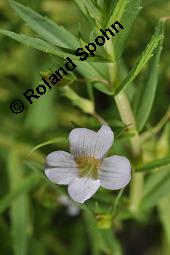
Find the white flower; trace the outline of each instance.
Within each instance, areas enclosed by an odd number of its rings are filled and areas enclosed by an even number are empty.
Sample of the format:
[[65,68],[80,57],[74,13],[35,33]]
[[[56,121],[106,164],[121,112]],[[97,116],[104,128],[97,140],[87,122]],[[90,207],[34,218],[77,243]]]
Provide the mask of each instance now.
[[102,126],[98,132],[93,131],[85,128],[79,128],[73,129],[70,133],[69,137],[70,147],[71,154],[67,152],[63,151],[55,151],[49,154],[46,159],[46,165],[45,174],[52,182],[57,184],[68,185],[68,192],[71,198],[75,201],[81,203],[85,202],[89,198],[94,195],[99,188],[101,186],[107,189],[114,190],[120,189],[126,186],[129,182],[131,178],[131,170],[130,163],[128,159],[124,157],[115,155],[110,157],[105,158],[105,155],[112,145],[114,139],[114,135],[110,127],[106,125],[102,125]]

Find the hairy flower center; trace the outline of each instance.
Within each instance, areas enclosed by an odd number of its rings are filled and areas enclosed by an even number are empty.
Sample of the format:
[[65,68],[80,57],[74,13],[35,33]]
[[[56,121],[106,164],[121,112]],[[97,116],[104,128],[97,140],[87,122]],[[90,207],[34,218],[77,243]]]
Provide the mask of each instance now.
[[98,177],[98,170],[101,164],[101,160],[97,159],[96,159],[93,157],[84,156],[80,156],[75,159],[75,160],[78,166],[79,170],[79,176],[81,177],[86,176],[91,177],[95,179],[99,178]]

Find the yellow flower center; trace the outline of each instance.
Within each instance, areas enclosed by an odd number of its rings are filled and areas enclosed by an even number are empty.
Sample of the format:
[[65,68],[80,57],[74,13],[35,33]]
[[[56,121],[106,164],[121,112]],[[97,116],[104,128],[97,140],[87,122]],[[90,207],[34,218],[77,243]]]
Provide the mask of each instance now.
[[76,158],[75,159],[75,160],[78,166],[79,172],[79,176],[81,177],[88,176],[86,177],[91,177],[95,179],[99,178],[98,177],[98,170],[101,165],[101,160],[97,159],[93,157],[84,156],[80,156]]

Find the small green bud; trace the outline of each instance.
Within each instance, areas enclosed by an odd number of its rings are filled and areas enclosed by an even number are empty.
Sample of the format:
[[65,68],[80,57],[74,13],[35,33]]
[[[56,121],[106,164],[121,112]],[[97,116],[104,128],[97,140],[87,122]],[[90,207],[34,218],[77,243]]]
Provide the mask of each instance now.
[[96,214],[97,225],[99,229],[107,229],[111,228],[112,224],[112,216],[109,214],[98,214],[97,216]]
[[94,104],[89,100],[81,97],[73,90],[69,87],[67,86],[68,87],[64,87],[62,90],[63,95],[69,99],[70,99],[70,100],[73,104],[74,105],[78,107],[84,112],[89,114],[93,114],[94,112]]

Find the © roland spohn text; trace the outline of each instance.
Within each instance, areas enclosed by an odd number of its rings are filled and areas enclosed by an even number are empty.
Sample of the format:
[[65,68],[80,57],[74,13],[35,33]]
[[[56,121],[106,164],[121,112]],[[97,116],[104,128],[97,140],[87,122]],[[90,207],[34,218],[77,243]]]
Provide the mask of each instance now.
[[[42,78],[44,84],[43,84],[38,85],[34,91],[31,87],[31,89],[29,89],[25,92],[23,94],[27,101],[31,104],[40,97],[40,96],[45,94],[47,90],[51,89],[52,85],[56,85],[63,77],[63,76],[67,75],[77,67],[75,63],[68,57],[66,57],[67,61],[65,64],[65,68],[61,67],[49,76],[48,80],[51,82],[49,83],[46,79]],[[106,30],[100,29],[100,30],[102,34],[97,37],[96,36],[95,43],[91,43],[87,44],[84,48],[79,48],[75,50],[75,54],[76,56],[80,56],[79,60],[84,61],[89,57],[89,53],[93,58],[95,55],[95,51],[96,53],[97,46],[103,46],[107,40],[111,39],[111,37],[115,36],[115,33],[119,33],[119,29],[124,29],[124,28],[117,20],[115,23],[111,25],[111,28],[107,28]]]

